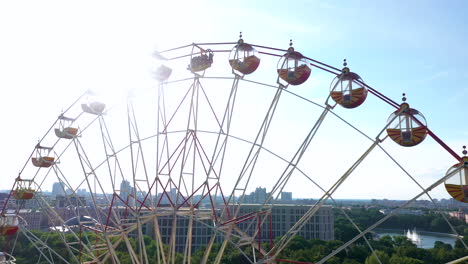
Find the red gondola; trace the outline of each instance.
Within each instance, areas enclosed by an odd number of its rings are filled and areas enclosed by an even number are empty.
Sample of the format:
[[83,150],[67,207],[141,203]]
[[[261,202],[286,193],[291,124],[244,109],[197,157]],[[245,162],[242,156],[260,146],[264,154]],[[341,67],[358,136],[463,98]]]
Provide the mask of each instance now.
[[350,71],[345,60],[343,69],[341,74],[336,77],[333,81],[330,88],[331,92],[331,98],[337,103],[346,108],[354,108],[362,104],[365,100],[368,92],[367,89],[363,84],[361,77],[357,74]]
[[253,73],[258,67],[260,63],[260,58],[258,53],[255,48],[253,48],[250,44],[244,43],[243,39],[241,34],[237,45],[232,49],[229,58],[229,62],[233,70],[233,72],[239,75],[245,75]]
[[12,214],[7,214],[0,216],[0,235],[7,236],[16,234],[19,228],[19,223],[18,218],[16,215]]
[[35,194],[34,183],[32,180],[28,180],[20,179],[19,176],[16,180],[16,188],[12,192],[13,197],[17,200],[28,200],[33,198]]
[[[454,165],[447,171],[447,175],[451,174],[461,166],[462,166],[459,171],[445,181],[445,187],[448,193],[455,199],[461,202],[468,203],[468,157],[464,156],[461,162]],[[466,155],[467,153],[464,146],[463,154]]]
[[35,193],[35,190],[33,189],[22,189],[18,190],[13,190],[13,195],[15,199],[20,200],[29,200],[33,198]]
[[49,167],[54,164],[55,157],[42,157],[36,158],[34,157],[31,159],[34,166],[39,167]]
[[290,47],[287,52],[281,58],[278,63],[277,71],[280,78],[285,81],[289,84],[294,85],[299,85],[305,82],[309,78],[311,71],[307,64],[307,62],[302,54],[293,50],[292,43],[290,43]]
[[55,157],[51,156],[49,156],[52,150],[52,148],[40,146],[39,143],[36,147],[36,156],[31,158],[31,160],[34,166],[39,167],[49,167],[55,164]]
[[[427,134],[426,120],[422,114],[418,111],[414,109],[410,108],[408,104],[404,102],[401,104],[400,109],[391,114],[387,122],[391,122],[388,126],[386,130],[389,137],[399,145],[408,147],[417,145],[422,142],[425,138]],[[403,98],[404,101],[407,99]]]

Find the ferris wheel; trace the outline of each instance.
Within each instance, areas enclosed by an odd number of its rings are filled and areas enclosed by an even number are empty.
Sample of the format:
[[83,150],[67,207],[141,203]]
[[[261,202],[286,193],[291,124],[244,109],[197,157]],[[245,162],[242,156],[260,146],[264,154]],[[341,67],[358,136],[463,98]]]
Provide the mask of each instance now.
[[[155,63],[151,73],[156,81],[154,89],[137,92],[127,97],[123,103],[110,105],[96,94],[88,90],[61,114],[38,143],[15,181],[2,209],[0,220],[0,234],[8,240],[0,258],[0,263],[15,263],[15,241],[20,233],[38,250],[38,262],[58,263],[221,263],[228,249],[237,251],[245,263],[304,263],[279,258],[280,254],[296,235],[306,232],[311,222],[318,229],[317,219],[328,217],[325,211],[327,201],[335,202],[334,195],[377,148],[421,188],[407,203],[365,229],[360,229],[347,217],[360,233],[318,262],[323,263],[362,237],[373,250],[365,235],[401,209],[422,196],[430,197],[430,190],[443,184],[451,196],[461,202],[468,202],[468,159],[465,149],[461,158],[430,130],[423,115],[408,104],[405,94],[400,105],[364,82],[358,74],[351,71],[345,59],[343,68],[339,69],[307,57],[294,49],[292,40],[286,50],[243,42],[242,34],[237,42],[215,43],[196,43],[153,53]],[[428,136],[432,138],[455,159],[448,172],[428,187],[422,187],[381,145],[389,139],[404,147],[417,146]],[[355,134],[345,134],[342,143],[347,144],[355,136],[361,138],[366,147],[340,165],[335,164],[325,172],[333,176],[329,183],[321,184],[313,159],[324,155],[317,142],[329,119]],[[339,113],[364,105],[370,94],[393,109],[377,134],[367,135],[343,118]],[[309,206],[286,207],[280,196],[286,192],[309,184],[319,192],[318,198]],[[306,82],[317,71],[328,74],[331,84],[325,100],[319,103],[308,97]],[[62,242],[66,256],[48,244],[48,236],[40,237],[32,231],[34,223],[26,215],[32,212],[41,213],[41,224],[47,223],[49,234],[56,234]],[[324,222],[325,230],[309,232],[319,238],[332,233],[333,226]],[[268,186],[268,192],[253,197],[250,192],[259,185]],[[54,186],[52,195],[45,193],[49,186]],[[295,216],[284,220],[291,211]],[[200,257],[194,258],[195,252],[201,252]],[[295,123],[295,118],[305,121]]]

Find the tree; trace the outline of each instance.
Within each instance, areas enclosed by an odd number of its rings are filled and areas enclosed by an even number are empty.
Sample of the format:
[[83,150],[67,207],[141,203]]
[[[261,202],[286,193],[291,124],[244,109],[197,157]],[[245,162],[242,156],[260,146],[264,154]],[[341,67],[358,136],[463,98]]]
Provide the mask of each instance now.
[[[380,264],[378,260],[381,260],[379,261],[383,264],[389,264],[390,257],[385,252],[378,250],[376,250],[375,253],[370,256],[365,260],[365,264]],[[378,259],[376,258],[378,257]],[[376,256],[377,254],[377,257]]]
[[423,264],[425,263],[421,260],[416,259],[407,257],[401,257],[396,255],[392,255],[392,256],[390,259],[389,264]]
[[392,238],[396,247],[404,246],[409,247],[416,247],[407,237],[403,236],[396,236]]
[[363,263],[356,260],[347,258],[345,259],[344,260],[342,264],[358,264]]
[[450,250],[448,251],[452,250],[452,245],[445,243],[441,241],[435,241],[434,244],[434,248],[437,249],[441,249]]
[[364,263],[365,259],[369,256],[371,251],[370,250],[368,246],[362,245],[351,245],[347,250],[347,258],[355,260],[359,262],[360,263]]
[[430,230],[433,230],[437,232],[449,232],[450,230],[449,226],[443,218],[436,218],[432,220],[430,226]]

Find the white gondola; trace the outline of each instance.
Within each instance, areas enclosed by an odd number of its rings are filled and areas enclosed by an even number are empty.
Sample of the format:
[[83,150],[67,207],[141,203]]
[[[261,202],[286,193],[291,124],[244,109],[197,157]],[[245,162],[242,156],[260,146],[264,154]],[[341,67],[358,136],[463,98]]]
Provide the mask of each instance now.
[[106,106],[104,103],[96,101],[93,101],[86,104],[82,104],[82,109],[84,112],[96,115],[100,115],[103,114],[104,111]]
[[172,72],[172,70],[169,66],[165,65],[168,63],[168,59],[159,54],[156,50],[153,54],[153,58],[155,59],[153,64],[152,71],[153,78],[161,82],[168,80]]

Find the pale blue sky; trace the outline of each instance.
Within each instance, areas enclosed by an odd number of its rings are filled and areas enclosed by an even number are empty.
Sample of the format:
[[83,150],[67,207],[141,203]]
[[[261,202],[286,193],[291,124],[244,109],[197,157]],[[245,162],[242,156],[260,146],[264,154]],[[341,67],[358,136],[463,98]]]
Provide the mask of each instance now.
[[[122,91],[137,87],[151,87],[148,71],[149,54],[156,47],[163,49],[195,42],[214,42],[237,41],[239,31],[243,31],[246,42],[286,49],[291,37],[296,49],[309,57],[340,68],[343,58],[347,58],[352,71],[356,72],[370,85],[399,103],[402,92],[406,92],[410,105],[425,114],[429,128],[459,154],[462,144],[468,143],[468,127],[465,118],[468,83],[467,19],[468,3],[464,1],[299,1],[292,3],[281,1],[141,1],[137,3],[128,1],[35,1],[0,2],[0,86],[3,92],[1,108],[3,125],[0,136],[3,140],[3,173],[0,189],[8,189],[37,142],[62,110],[87,89],[98,88],[110,91]],[[422,145],[402,156],[410,169],[428,184],[435,179],[456,161],[428,138]],[[375,120],[386,121],[393,109],[372,98],[356,112],[337,111],[359,127],[372,132],[382,128]],[[320,101],[326,96],[331,77],[313,69],[311,83],[321,87],[299,92]],[[343,192],[341,198],[367,198],[365,193],[352,193],[355,188],[363,183],[356,183]],[[409,198],[405,189],[388,194],[389,198]],[[323,151],[334,153],[343,147],[325,145]],[[401,150],[385,142],[396,154]],[[296,196],[313,197],[305,192]],[[440,191],[437,197],[449,197]]]

